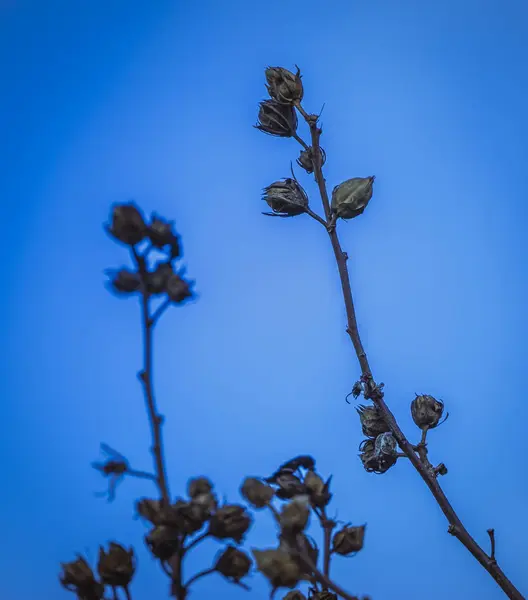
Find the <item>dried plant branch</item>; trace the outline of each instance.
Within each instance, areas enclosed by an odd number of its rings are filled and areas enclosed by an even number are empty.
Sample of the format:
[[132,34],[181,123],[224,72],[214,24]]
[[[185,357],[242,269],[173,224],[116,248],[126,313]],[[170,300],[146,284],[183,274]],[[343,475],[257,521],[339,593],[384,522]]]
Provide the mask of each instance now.
[[366,383],[370,398],[379,410],[398,444],[428,487],[449,523],[449,532],[459,540],[493,578],[508,597],[514,600],[523,600],[523,596],[505,574],[496,562],[495,557],[486,553],[469,533],[454,510],[437,480],[437,473],[428,460],[425,442],[425,431],[417,452],[401,430],[393,414],[385,402],[383,394],[375,383],[366,353],[361,340],[359,332],[347,264],[348,256],[342,249],[332,216],[332,212],[320,157],[320,138],[322,131],[318,124],[318,116],[306,113],[299,100],[294,103],[310,128],[315,179],[317,184],[327,221],[330,225],[327,229],[337,265],[340,278],[347,319],[347,332],[352,342],[362,372],[362,380]]
[[162,429],[163,417],[158,413],[153,390],[152,371],[152,346],[153,328],[155,321],[150,315],[150,294],[148,290],[147,280],[148,274],[145,255],[139,255],[137,251],[133,246],[132,253],[140,278],[141,284],[142,327],[144,340],[143,367],[138,376],[143,385],[149,421],[153,440],[152,449],[156,472],[156,480],[163,503],[168,506],[170,502],[162,435]]

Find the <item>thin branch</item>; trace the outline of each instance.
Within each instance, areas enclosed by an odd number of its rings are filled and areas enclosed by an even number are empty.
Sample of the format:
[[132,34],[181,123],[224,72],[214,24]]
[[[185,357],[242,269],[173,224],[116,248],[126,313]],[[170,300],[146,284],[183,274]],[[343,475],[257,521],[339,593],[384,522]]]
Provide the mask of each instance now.
[[305,210],[306,214],[307,214],[314,219],[324,226],[326,229],[328,225],[326,221],[308,207],[306,207]]
[[292,136],[305,150],[307,150],[309,149],[309,145],[296,133]]
[[326,577],[329,577],[330,573],[331,545],[333,528],[335,528],[335,522],[327,517],[326,510],[324,507],[321,511],[316,513],[320,521],[320,523],[324,533],[323,562],[323,572]]
[[162,500],[166,506],[170,504],[170,499],[163,448],[162,433],[162,418],[157,409],[153,389],[152,376],[152,333],[153,323],[149,313],[150,307],[150,295],[147,288],[147,266],[144,257],[139,255],[134,248],[132,252],[141,280],[141,301],[142,323],[144,343],[143,370],[138,375],[143,385],[149,421],[151,429],[153,443],[152,448],[154,459],[157,483]]
[[492,561],[496,561],[495,554],[496,547],[495,536],[495,532],[493,528],[491,528],[487,530],[490,539],[491,549],[490,554],[490,558]]
[[188,582],[184,585],[185,589],[189,588],[191,584],[202,578],[215,572],[217,570],[214,568],[210,568],[199,572],[190,578]]
[[152,315],[149,320],[149,324],[152,328],[155,325],[162,315],[169,307],[171,303],[171,302],[170,298],[166,298],[160,306],[156,309]]
[[[347,318],[347,330],[355,350],[362,374],[373,401],[380,411],[401,449],[409,459],[430,490],[449,523],[449,532],[459,540],[493,578],[511,600],[525,600],[521,594],[507,577],[494,559],[490,558],[469,533],[454,510],[438,482],[435,471],[427,458],[427,449],[423,446],[418,456],[413,446],[407,439],[397,423],[393,414],[385,402],[383,394],[376,385],[372,373],[367,356],[360,337],[347,265],[348,256],[343,252],[335,227],[328,227],[328,233],[338,268]],[[328,194],[322,168],[319,140],[321,133],[316,115],[309,115],[298,102],[296,107],[310,127],[313,154],[314,174],[319,190],[327,221],[330,222],[332,217]]]
[[183,549],[183,553],[185,554],[186,553],[201,542],[202,541],[208,537],[210,536],[209,531],[207,531],[198,536],[193,540]]
[[125,586],[124,589],[126,600],[132,600],[132,599],[131,593],[128,586]]

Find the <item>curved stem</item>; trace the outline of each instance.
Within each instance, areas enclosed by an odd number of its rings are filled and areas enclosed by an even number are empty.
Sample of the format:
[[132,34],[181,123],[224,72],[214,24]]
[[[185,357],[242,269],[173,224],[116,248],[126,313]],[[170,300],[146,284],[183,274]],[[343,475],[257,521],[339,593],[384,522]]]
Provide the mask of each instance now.
[[[347,332],[352,342],[361,370],[363,379],[367,385],[371,398],[381,412],[386,422],[404,454],[408,457],[414,467],[429,489],[449,523],[448,532],[458,539],[492,577],[511,600],[524,600],[524,598],[498,565],[495,556],[488,555],[468,532],[454,510],[437,480],[435,471],[426,457],[417,455],[412,445],[405,436],[385,401],[383,395],[375,383],[366,353],[361,340],[358,327],[347,264],[348,256],[342,249],[335,227],[327,227],[328,233],[338,268],[347,318]],[[318,127],[316,115],[309,115],[298,103],[297,108],[304,117],[310,128],[313,152],[314,174],[319,190],[327,221],[331,223],[331,209],[325,180],[323,175],[319,149],[319,140],[322,130]]]

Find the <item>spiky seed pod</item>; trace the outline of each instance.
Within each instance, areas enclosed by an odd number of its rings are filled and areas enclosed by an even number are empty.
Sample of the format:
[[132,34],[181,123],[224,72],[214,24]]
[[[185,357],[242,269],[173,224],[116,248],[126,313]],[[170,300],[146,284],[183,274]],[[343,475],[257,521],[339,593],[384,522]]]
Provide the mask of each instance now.
[[274,213],[263,213],[270,216],[293,217],[304,213],[308,205],[308,196],[304,190],[297,181],[291,178],[285,178],[284,180],[278,181],[273,183],[264,189],[263,198]]
[[332,542],[332,550],[338,554],[345,556],[358,552],[363,548],[365,531],[365,525],[359,526],[353,526],[347,525],[334,534]]
[[298,121],[295,109],[290,105],[282,104],[273,99],[261,101],[260,105],[257,125],[254,126],[261,131],[270,135],[280,137],[292,137],[297,131]]
[[441,420],[444,408],[444,403],[430,395],[417,395],[411,404],[411,413],[413,420],[418,427],[422,429],[431,429],[437,427]]
[[[297,164],[302,168],[309,174],[313,173],[315,167],[313,157],[314,156],[312,147],[301,151],[298,159],[297,160]],[[326,160],[326,154],[323,148],[319,147],[319,151],[321,163],[321,167],[325,164]]]
[[268,67],[265,72],[267,83],[266,87],[270,96],[278,102],[284,104],[292,104],[297,101],[301,101],[303,97],[303,88],[300,71],[298,67],[295,74],[284,68],[280,67]]
[[374,438],[381,434],[390,430],[378,408],[374,406],[359,405],[356,409],[359,415],[363,433],[365,436]]

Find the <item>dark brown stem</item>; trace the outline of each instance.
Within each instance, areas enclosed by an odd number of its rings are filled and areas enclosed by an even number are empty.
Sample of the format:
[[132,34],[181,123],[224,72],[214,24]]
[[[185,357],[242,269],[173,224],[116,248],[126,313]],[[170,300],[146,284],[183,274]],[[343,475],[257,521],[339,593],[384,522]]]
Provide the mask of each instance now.
[[310,149],[309,148],[309,145],[299,136],[295,133],[293,136],[296,141],[306,150]]
[[185,585],[185,589],[189,589],[190,585],[200,579],[215,572],[215,568],[210,568],[199,572],[190,578],[188,582]]
[[125,596],[126,600],[132,600],[131,592],[130,591],[128,586],[125,586],[124,588]]
[[495,533],[493,528],[491,528],[487,530],[488,535],[489,535],[491,547],[490,555],[490,559],[495,562],[495,552],[496,546],[495,537]]
[[118,597],[117,588],[114,586],[112,586],[112,599],[115,600],[119,600]]
[[205,539],[210,535],[208,531],[205,532],[198,536],[187,545],[183,550],[184,553],[186,553]]
[[[353,344],[363,377],[372,393],[371,398],[381,412],[386,422],[401,448],[430,490],[449,523],[448,531],[459,540],[493,578],[511,600],[525,600],[522,595],[504,573],[495,560],[490,557],[478,544],[466,529],[451,505],[437,480],[435,472],[427,458],[427,450],[425,446],[418,446],[418,455],[413,446],[407,439],[397,423],[393,414],[385,402],[383,395],[376,386],[365,350],[362,344],[358,328],[347,263],[348,256],[343,252],[335,227],[327,227],[328,233],[338,267],[347,318],[347,332]],[[327,221],[331,222],[331,208],[321,163],[319,140],[321,131],[317,123],[317,116],[308,114],[298,103],[297,108],[304,117],[310,128],[313,152],[314,174],[319,190]]]
[[153,328],[154,322],[150,315],[150,295],[147,288],[147,267],[145,257],[140,255],[133,248],[133,256],[136,263],[142,284],[141,305],[144,351],[142,371],[138,375],[143,386],[152,437],[152,452],[154,459],[156,476],[156,480],[163,503],[169,506],[170,500],[163,449],[162,430],[162,417],[157,410],[153,389],[153,361],[152,357],[153,351]]
[[332,533],[335,526],[335,522],[327,518],[326,509],[323,508],[320,512],[317,512],[324,534],[323,561],[323,572],[326,577],[329,577],[330,573],[331,547]]

